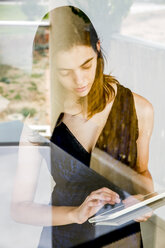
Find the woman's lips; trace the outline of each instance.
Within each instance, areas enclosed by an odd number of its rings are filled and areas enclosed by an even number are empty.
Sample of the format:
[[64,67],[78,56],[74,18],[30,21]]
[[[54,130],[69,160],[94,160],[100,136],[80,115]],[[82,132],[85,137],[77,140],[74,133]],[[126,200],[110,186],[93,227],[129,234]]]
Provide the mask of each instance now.
[[82,92],[86,90],[87,90],[88,86],[88,85],[78,88],[76,88],[77,93],[78,92]]

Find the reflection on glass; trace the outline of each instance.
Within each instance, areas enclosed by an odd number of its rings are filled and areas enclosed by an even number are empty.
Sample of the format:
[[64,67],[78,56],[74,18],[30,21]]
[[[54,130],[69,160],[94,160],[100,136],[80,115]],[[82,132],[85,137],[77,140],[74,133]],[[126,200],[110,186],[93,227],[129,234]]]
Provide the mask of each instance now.
[[[8,146],[19,144],[17,168],[12,199],[10,207],[11,221],[26,224],[44,226],[40,238],[34,240],[41,247],[67,247],[91,241],[96,242],[95,238],[107,234],[102,245],[116,241],[123,238],[128,238],[129,242],[138,234],[137,247],[140,247],[141,238],[140,227],[136,221],[146,221],[152,214],[150,206],[144,206],[144,197],[154,191],[152,178],[148,168],[148,157],[149,141],[151,136],[153,124],[153,107],[146,99],[135,94],[120,84],[113,76],[103,74],[104,68],[104,59],[102,51],[102,44],[92,24],[86,15],[79,9],[72,7],[64,7],[52,11],[50,15],[52,25],[50,35],[51,53],[52,105],[56,112],[54,117],[55,125],[50,141],[44,139],[19,122],[9,123],[16,126],[10,129],[7,122],[2,128],[2,146],[7,146],[7,152],[11,151]],[[36,32],[34,51],[34,65],[38,71],[33,71],[29,82],[24,83],[29,91],[28,100],[34,101],[31,95],[38,100],[40,96],[39,87],[35,81],[42,78],[38,68],[42,69],[41,63],[36,62],[41,52],[47,62],[47,46],[42,42],[45,38],[45,29]],[[43,161],[45,161],[49,171],[49,187],[53,177],[53,187],[48,188],[49,202],[42,199],[43,187],[36,202],[35,196]],[[92,152],[97,152],[95,156],[94,169],[98,161],[99,166],[106,169],[106,179],[89,168]],[[30,104],[23,109],[24,117],[31,116],[36,117],[35,109],[29,109]],[[97,217],[101,223],[92,226],[87,220],[99,212],[101,217]],[[112,223],[108,222],[105,218],[107,211],[111,212],[110,219],[116,220]],[[112,155],[113,161],[111,167],[106,167]],[[9,79],[3,78],[2,83],[10,85]],[[113,10],[113,2],[107,5]],[[10,133],[3,132],[8,126]],[[134,202],[137,209],[131,209]],[[20,100],[18,94],[15,100]],[[45,181],[44,174],[41,180]],[[113,212],[117,210],[118,216]],[[13,94],[13,88],[9,88]],[[11,158],[9,165],[13,163]],[[5,88],[1,88],[2,93]],[[94,151],[95,146],[98,150]]]

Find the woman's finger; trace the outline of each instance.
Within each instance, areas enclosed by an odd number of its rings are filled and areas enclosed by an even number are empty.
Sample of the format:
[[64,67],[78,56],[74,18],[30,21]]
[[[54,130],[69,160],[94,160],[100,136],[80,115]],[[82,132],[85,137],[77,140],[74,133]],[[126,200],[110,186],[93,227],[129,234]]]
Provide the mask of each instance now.
[[145,222],[146,221],[152,216],[153,212],[148,212],[150,213],[144,214],[144,215],[139,217],[135,219],[135,221],[140,222]]
[[104,192],[113,194],[119,198],[120,197],[117,193],[106,187],[102,187],[104,188],[101,188],[97,190],[92,192],[93,193],[97,193]]
[[92,200],[94,201],[90,201],[87,203],[88,207],[95,207],[102,206],[107,203],[105,201],[95,200],[96,201]]
[[105,187],[101,188],[95,191],[91,192],[90,196],[91,195],[98,193],[106,193],[112,195],[110,196],[116,198],[116,196],[119,200],[120,197],[117,193]]
[[104,193],[93,193],[90,195],[89,196],[87,201],[94,200],[100,200],[114,202],[119,203],[120,201],[120,199],[115,195],[111,193],[112,194]]
[[112,199],[112,197],[113,196],[102,193],[94,193],[96,194],[91,194],[88,199],[88,201],[95,200],[107,200],[108,201]]
[[135,222],[144,222],[148,220],[147,218],[138,218],[133,220],[137,221]]

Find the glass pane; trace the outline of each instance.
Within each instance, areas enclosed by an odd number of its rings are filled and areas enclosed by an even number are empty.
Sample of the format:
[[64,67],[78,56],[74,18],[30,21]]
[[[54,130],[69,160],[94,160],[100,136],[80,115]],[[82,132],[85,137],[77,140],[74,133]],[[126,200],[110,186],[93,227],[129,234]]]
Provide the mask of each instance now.
[[[49,19],[48,15],[41,19],[47,13],[48,3],[47,1],[25,1],[16,3],[11,1],[12,2],[0,2],[0,47],[1,51],[0,58],[0,101],[1,105],[0,112],[0,122],[6,121],[19,120],[24,121],[27,116],[29,117],[29,124],[42,125],[46,125],[50,123],[49,106],[49,60],[48,56],[49,46]],[[41,22],[42,19],[42,25],[38,30],[36,37],[35,35],[36,31]],[[33,41],[35,45],[33,47]]]

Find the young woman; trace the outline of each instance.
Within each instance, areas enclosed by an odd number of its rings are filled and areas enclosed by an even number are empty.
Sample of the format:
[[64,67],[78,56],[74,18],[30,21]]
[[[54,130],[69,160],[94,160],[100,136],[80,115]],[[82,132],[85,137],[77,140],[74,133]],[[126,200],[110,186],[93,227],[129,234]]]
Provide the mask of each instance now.
[[[104,66],[104,61],[100,42],[96,32],[92,24],[88,18],[83,12],[76,8],[67,6],[58,8],[52,11],[52,30],[54,34],[52,41],[54,46],[52,55],[54,59],[54,83],[56,88],[57,102],[62,106],[57,112],[58,118],[50,141],[59,147],[76,159],[89,167],[90,161],[91,153],[95,146],[101,149],[146,177],[152,179],[148,169],[148,165],[149,143],[153,125],[153,109],[151,104],[145,99],[119,84],[117,80],[112,76],[103,74]],[[18,176],[16,185],[20,180],[26,189],[26,197],[20,188],[16,187],[13,205],[13,212],[20,212],[23,207],[26,212],[26,217],[15,213],[14,219],[19,215],[19,221],[27,222],[28,215],[33,216],[33,223],[48,226],[54,226],[51,228],[45,227],[42,234],[39,247],[51,247],[48,244],[48,233],[52,235],[52,247],[72,247],[76,244],[83,242],[83,235],[87,240],[94,238],[95,228],[85,221],[94,214],[107,203],[113,205],[121,201],[119,194],[109,187],[103,187],[99,188],[99,181],[97,186],[87,197],[83,199],[79,205],[72,205],[73,199],[69,203],[70,196],[64,193],[63,200],[59,199],[58,183],[59,177],[66,187],[65,180],[66,180],[65,173],[57,173],[56,169],[52,168],[52,175],[55,179],[56,185],[52,194],[52,206],[38,205],[33,203],[33,198],[37,172],[33,173],[34,168],[29,168],[29,164],[25,165],[26,177],[30,175],[31,186],[29,186],[28,180],[24,181],[21,171],[22,164],[20,163]],[[141,229],[138,224],[134,223],[127,228],[126,227],[116,234],[116,240],[132,234],[131,229],[137,232]],[[136,220],[139,221],[145,221],[150,216],[146,215]],[[152,183],[146,186],[148,192],[153,191]],[[100,242],[91,244],[90,247],[101,247]],[[134,247],[138,247],[139,243],[134,241]],[[66,173],[73,173],[73,167]],[[80,163],[74,170],[80,168]],[[146,183],[145,178],[142,183]]]

